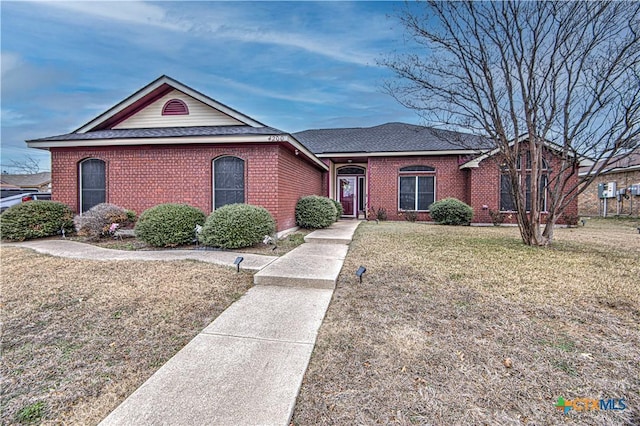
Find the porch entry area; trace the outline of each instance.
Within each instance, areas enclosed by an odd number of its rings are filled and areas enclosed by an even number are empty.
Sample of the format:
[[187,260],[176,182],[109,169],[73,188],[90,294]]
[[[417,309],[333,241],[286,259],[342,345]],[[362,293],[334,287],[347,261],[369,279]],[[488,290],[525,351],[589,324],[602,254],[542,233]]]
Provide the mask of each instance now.
[[347,166],[336,169],[337,179],[336,178],[337,185],[336,191],[337,198],[343,208],[343,217],[356,218],[366,213],[366,199],[365,170],[363,167],[355,166]]

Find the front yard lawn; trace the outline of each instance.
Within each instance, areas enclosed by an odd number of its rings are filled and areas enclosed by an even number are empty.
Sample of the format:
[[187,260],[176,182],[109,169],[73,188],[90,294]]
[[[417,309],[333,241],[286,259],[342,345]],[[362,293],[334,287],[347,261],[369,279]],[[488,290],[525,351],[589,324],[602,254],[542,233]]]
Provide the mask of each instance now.
[[131,261],[101,262],[51,257],[23,249],[2,247],[0,251],[2,260],[1,281],[2,362],[0,366],[1,410],[2,424],[35,422],[53,424],[96,424],[111,411],[171,357],[252,285],[252,275],[244,272],[237,274],[233,269],[192,261],[168,262],[137,262]]
[[[326,424],[537,424],[640,424],[640,238],[637,221],[591,219],[585,227],[556,230],[556,243],[548,249],[523,246],[516,227],[451,227],[414,223],[362,223],[350,248],[297,401],[293,421],[295,425]],[[625,399],[626,410],[563,413],[554,406],[558,398]],[[358,284],[354,272],[361,265],[367,266],[363,284]]]

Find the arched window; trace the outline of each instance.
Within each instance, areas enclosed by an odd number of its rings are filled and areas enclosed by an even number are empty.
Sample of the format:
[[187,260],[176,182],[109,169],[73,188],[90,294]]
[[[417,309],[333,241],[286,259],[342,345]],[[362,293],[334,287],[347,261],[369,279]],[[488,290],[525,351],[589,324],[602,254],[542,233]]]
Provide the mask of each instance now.
[[337,174],[340,175],[364,175],[366,170],[362,167],[356,166],[345,166],[347,167],[342,167],[337,170]]
[[[519,185],[525,184],[525,199],[526,211],[530,211],[531,207],[531,170],[532,164],[530,151],[525,151],[525,153],[517,157],[516,162],[516,167],[518,170]],[[506,173],[506,165],[501,166],[500,185],[500,210],[509,212],[517,210],[516,205],[511,186],[511,179],[508,173]],[[547,160],[543,156],[542,159],[540,185],[538,192],[540,197],[540,206],[542,211],[546,211],[547,207],[547,197],[548,175],[550,172]],[[521,169],[523,156],[524,157],[525,170]]]
[[163,107],[162,111],[162,115],[188,115],[189,111],[187,106],[182,100],[176,99],[172,99],[167,101]]
[[98,159],[86,159],[81,162],[79,166],[79,198],[80,211],[84,212],[96,205],[106,201],[106,189],[105,162]]
[[218,157],[213,162],[213,202],[214,210],[227,204],[240,203],[245,203],[245,185],[244,162],[241,158],[230,156]]

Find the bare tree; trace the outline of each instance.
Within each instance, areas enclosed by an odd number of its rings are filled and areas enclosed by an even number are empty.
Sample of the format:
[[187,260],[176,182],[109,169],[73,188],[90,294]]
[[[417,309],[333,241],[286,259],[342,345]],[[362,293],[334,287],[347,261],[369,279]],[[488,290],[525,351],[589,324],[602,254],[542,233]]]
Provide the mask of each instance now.
[[19,173],[26,174],[35,174],[40,172],[40,166],[39,161],[30,155],[26,155],[20,160],[11,160],[9,167]]
[[[394,71],[398,78],[388,83],[385,88],[404,105],[415,110],[430,124],[445,127],[465,128],[489,138],[504,172],[508,174],[522,240],[528,245],[547,245],[553,240],[553,227],[566,208],[614,158],[638,146],[640,130],[640,2],[443,2],[408,3],[400,19],[416,48],[412,53],[388,58],[381,63]],[[546,180],[543,155],[550,148],[560,155],[561,164]],[[527,205],[527,189],[517,163],[525,151],[531,162],[529,184],[531,202]],[[585,158],[594,160],[592,174],[576,179],[578,161]],[[544,230],[540,225],[544,200],[539,191],[546,191],[548,216]]]

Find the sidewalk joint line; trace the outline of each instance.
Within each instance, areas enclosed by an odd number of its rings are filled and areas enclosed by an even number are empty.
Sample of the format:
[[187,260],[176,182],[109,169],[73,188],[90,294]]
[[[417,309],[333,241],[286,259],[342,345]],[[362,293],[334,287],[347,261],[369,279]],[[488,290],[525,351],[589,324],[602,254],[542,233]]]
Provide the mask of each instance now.
[[313,342],[307,342],[287,340],[282,340],[269,338],[265,338],[252,336],[244,336],[240,335],[228,334],[216,332],[208,332],[202,331],[204,332],[199,333],[203,335],[228,337],[246,339],[257,340],[262,341],[282,343],[289,343],[307,345],[315,346],[315,338]]

